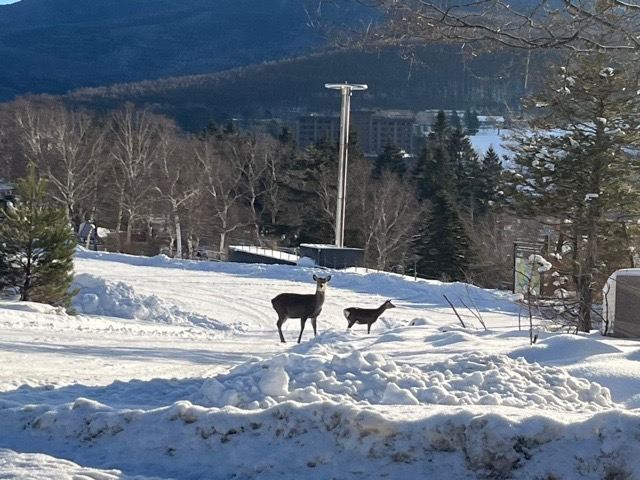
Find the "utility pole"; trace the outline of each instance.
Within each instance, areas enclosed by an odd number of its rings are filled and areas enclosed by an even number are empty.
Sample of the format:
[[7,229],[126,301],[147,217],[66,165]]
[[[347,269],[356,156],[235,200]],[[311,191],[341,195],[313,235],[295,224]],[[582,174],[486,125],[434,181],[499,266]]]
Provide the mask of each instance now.
[[344,247],[344,236],[347,180],[348,147],[350,112],[350,98],[353,90],[359,91],[368,89],[367,84],[349,84],[346,82],[342,84],[325,84],[325,88],[337,90],[340,90],[342,98],[341,111],[340,141],[339,146],[339,167],[336,215],[335,234],[335,245],[340,248]]

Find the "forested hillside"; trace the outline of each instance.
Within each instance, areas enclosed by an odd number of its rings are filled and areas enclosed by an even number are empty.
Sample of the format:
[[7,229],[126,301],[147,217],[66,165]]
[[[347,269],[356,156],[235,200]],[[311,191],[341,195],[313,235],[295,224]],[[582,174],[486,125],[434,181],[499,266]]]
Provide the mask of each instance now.
[[[155,110],[176,119],[185,129],[194,130],[202,128],[212,121],[225,121],[230,118],[248,118],[291,115],[303,111],[335,110],[338,103],[335,93],[324,89],[324,82],[347,81],[368,83],[370,90],[353,98],[353,108],[375,107],[419,110],[430,108],[471,108],[494,111],[518,107],[520,97],[524,94],[525,60],[522,56],[511,53],[497,53],[468,60],[463,57],[458,46],[434,46],[420,52],[416,62],[406,61],[397,51],[371,52],[338,51],[235,69],[216,74],[179,77],[164,80],[150,81],[79,90],[65,97],[69,103],[103,111],[114,108],[126,101],[141,106],[151,106]],[[534,56],[532,65],[541,63],[543,58]],[[535,81],[530,79],[529,86],[535,85]]]

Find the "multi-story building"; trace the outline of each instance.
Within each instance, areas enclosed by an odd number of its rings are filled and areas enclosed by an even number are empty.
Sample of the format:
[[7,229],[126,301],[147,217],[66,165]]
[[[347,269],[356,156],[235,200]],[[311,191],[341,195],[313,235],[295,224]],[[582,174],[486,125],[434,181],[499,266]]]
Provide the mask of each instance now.
[[[418,155],[423,144],[423,139],[429,132],[436,119],[439,110],[425,110],[418,112],[403,110],[356,110],[351,112],[350,119],[350,125],[351,131],[356,133],[359,144],[366,156],[378,156],[383,150],[385,145],[390,143],[399,147],[410,155]],[[303,148],[323,139],[336,144],[339,140],[340,128],[340,118],[338,114],[320,114],[315,113],[298,117],[295,126],[295,138],[299,147]],[[490,116],[482,115],[478,117],[481,129],[501,129],[504,124],[504,118],[500,116]],[[458,110],[458,116],[463,123],[465,113]],[[452,112],[446,111],[448,120]]]
[[299,148],[304,148],[319,141],[324,140],[334,143],[339,141],[340,129],[340,119],[338,115],[324,115],[313,113],[308,115],[298,117],[296,121],[294,134],[296,142]]
[[[414,130],[415,116],[412,112],[396,110],[389,110],[385,111],[378,111],[363,115],[362,124],[355,124],[362,129],[363,134],[369,135],[365,143],[368,147],[364,152],[376,155],[382,152],[385,145],[392,144],[397,146],[409,154],[414,154],[415,150],[413,132]],[[354,115],[354,122],[357,122],[358,114]]]
[[[409,154],[415,153],[414,136],[415,113],[409,111],[391,110],[356,110],[351,112],[350,125],[351,131],[356,133],[360,147],[367,156],[376,156],[383,151],[385,145],[390,143],[399,147]],[[295,137],[299,147],[303,148],[322,139],[332,142],[338,142],[340,133],[340,119],[338,114],[330,115],[312,114],[298,117],[295,129]]]

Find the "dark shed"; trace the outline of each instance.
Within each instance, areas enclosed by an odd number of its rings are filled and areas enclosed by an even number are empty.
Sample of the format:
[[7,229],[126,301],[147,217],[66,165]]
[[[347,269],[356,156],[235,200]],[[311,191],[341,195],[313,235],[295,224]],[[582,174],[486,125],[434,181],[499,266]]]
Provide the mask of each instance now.
[[310,258],[314,260],[315,264],[324,267],[337,269],[358,266],[363,266],[364,262],[364,253],[363,249],[355,248],[349,248],[345,247],[341,248],[334,245],[316,244],[300,244],[300,256]]

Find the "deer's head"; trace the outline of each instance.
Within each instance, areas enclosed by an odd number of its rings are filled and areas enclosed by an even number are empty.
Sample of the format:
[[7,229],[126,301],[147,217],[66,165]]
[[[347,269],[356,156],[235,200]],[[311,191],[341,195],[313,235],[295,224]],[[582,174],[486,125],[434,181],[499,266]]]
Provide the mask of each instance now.
[[331,279],[331,275],[329,275],[325,278],[319,277],[314,274],[312,279],[316,282],[317,286],[317,291],[322,292],[326,290],[327,285]]

